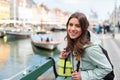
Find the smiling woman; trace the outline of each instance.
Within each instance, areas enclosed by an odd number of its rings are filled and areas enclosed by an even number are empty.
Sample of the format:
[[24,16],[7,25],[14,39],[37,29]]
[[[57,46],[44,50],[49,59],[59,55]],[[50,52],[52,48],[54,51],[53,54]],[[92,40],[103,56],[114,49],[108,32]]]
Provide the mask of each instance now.
[[[100,47],[101,44],[97,43],[94,43],[97,41],[92,42],[91,39],[90,35],[91,35],[88,30],[89,24],[88,20],[85,14],[84,14],[80,12],[74,12],[69,18],[66,24],[67,30],[66,28],[67,32],[65,39],[67,40],[67,46],[65,47],[66,51],[63,50],[60,55],[60,59],[61,58],[65,60],[70,61],[72,65],[72,74],[71,76],[73,80],[103,80],[103,79],[108,73],[112,71],[112,67],[108,60],[104,54]],[[72,53],[67,54],[68,51]],[[65,62],[64,64],[66,64]]]

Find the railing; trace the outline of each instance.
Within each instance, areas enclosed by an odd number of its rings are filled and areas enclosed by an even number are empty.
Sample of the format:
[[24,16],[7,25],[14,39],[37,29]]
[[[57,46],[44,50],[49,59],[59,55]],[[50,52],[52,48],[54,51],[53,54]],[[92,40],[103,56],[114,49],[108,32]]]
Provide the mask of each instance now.
[[47,58],[49,59],[47,62],[42,65],[37,67],[36,69],[32,71],[28,74],[27,74],[19,80],[37,80],[37,78],[43,74],[52,67],[53,67],[53,71],[55,76],[55,79],[53,80],[72,80],[72,78],[70,77],[62,77],[58,75],[56,69],[55,60],[51,57]]

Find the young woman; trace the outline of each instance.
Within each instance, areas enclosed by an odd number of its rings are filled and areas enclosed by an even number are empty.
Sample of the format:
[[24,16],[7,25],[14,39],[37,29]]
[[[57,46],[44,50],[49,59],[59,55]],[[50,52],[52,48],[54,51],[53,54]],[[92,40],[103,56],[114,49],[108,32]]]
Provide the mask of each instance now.
[[[100,47],[100,43],[95,43],[100,41],[96,41],[93,39],[93,41],[91,41],[90,36],[89,38],[90,34],[88,34],[88,29],[89,23],[86,17],[83,13],[76,12],[72,14],[68,20],[67,25],[66,23],[67,35],[66,37],[67,41],[66,51],[62,51],[61,54],[61,58],[70,58],[70,60],[73,66],[73,71],[72,76],[73,80],[103,80],[102,78],[106,75],[111,71],[112,71],[112,69],[111,65],[106,57],[102,51]],[[79,62],[77,61],[80,61],[79,67],[79,71],[77,71],[77,66],[75,65]],[[71,51],[70,55],[66,54],[67,53],[65,52],[70,50]],[[95,37],[91,37],[93,38],[94,38]]]

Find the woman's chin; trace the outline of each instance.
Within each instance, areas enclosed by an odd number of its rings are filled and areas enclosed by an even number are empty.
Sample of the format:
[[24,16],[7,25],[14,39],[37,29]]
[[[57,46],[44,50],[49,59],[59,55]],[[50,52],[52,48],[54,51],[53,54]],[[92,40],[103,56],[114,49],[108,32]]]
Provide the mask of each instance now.
[[76,39],[76,37],[74,36],[69,37],[72,39]]

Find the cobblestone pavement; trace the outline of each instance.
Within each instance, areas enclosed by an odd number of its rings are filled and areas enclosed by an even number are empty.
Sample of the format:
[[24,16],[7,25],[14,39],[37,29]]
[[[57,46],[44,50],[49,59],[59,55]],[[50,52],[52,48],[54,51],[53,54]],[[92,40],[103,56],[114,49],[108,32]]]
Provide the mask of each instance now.
[[111,35],[107,34],[104,34],[106,35],[100,35],[101,40],[102,38],[104,48],[107,49],[107,50],[109,54],[107,55],[109,55],[112,62],[114,66],[115,78],[114,80],[120,80],[120,34],[115,34],[115,38],[114,39]]

